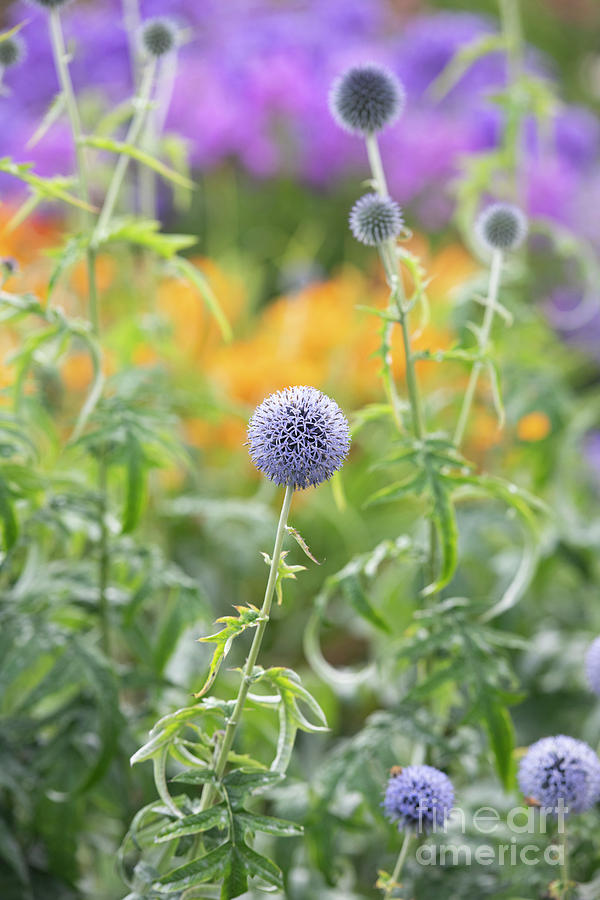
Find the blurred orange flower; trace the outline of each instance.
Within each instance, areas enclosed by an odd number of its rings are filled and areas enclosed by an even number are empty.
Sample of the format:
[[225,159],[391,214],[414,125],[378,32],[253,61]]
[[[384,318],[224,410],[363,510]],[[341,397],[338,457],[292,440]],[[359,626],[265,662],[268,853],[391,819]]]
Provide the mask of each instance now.
[[517,435],[519,439],[524,442],[537,442],[546,438],[549,434],[551,430],[551,422],[547,414],[542,411],[533,411],[519,419],[517,426]]

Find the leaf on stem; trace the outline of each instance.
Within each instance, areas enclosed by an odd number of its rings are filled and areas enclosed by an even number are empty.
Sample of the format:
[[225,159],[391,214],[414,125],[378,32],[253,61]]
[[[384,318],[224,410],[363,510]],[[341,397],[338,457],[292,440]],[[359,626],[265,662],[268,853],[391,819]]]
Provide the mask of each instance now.
[[92,147],[96,149],[109,151],[121,155],[129,156],[156,172],[164,178],[179,186],[191,189],[195,187],[194,182],[169,167],[145,151],[133,145],[104,136],[96,135],[89,135],[82,138],[82,143],[86,146]]
[[215,680],[222,662],[227,655],[235,638],[249,628],[255,627],[262,621],[260,611],[256,606],[235,606],[239,616],[227,616],[216,619],[217,623],[226,625],[223,629],[213,635],[197,639],[201,642],[212,643],[216,644],[206,680],[200,691],[193,695],[197,698],[202,697],[210,688]]

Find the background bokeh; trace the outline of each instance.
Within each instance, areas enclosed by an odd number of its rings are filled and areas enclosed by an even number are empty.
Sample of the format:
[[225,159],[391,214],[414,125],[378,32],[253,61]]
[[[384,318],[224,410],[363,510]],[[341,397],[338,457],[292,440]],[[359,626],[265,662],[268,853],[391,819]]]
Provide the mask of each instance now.
[[[196,640],[236,603],[258,602],[266,575],[259,551],[270,548],[278,493],[253,471],[244,446],[247,417],[267,393],[292,383],[311,383],[333,395],[357,426],[363,406],[381,401],[378,320],[359,307],[385,307],[388,292],[375,255],[354,242],[345,223],[368,170],[363,144],[335,128],[326,99],[331,80],[351,62],[372,60],[389,65],[407,85],[407,112],[380,142],[392,194],[403,206],[412,250],[421,257],[429,282],[430,319],[415,323],[417,349],[447,349],[465,333],[473,294],[484,290],[486,274],[457,201],[472,156],[493,151],[501,139],[504,112],[496,100],[507,73],[500,53],[481,59],[440,98],[440,76],[456,53],[499,28],[494,1],[320,0],[141,0],[143,16],[168,13],[186,30],[175,73],[163,75],[168,109],[161,155],[195,179],[192,195],[159,186],[158,212],[166,230],[198,236],[191,257],[208,280],[233,326],[233,341],[227,344],[191,285],[121,249],[98,259],[105,374],[141,407],[158,397],[161,426],[182,439],[186,458],[158,459],[149,482],[140,542],[115,536],[113,606],[120,633],[117,652],[122,677],[117,752],[91,795],[73,794],[98,725],[80,713],[47,726],[47,711],[12,685],[1,708],[5,829],[0,831],[0,895],[4,900],[42,898],[112,900],[122,890],[113,866],[116,849],[135,810],[155,797],[150,772],[126,762],[158,715],[186,704],[206,672],[210,651]],[[520,699],[512,709],[520,745],[561,730],[598,744],[600,713],[584,684],[581,660],[588,641],[599,632],[600,360],[600,8],[594,0],[523,0],[526,67],[550,87],[526,122],[523,204],[534,223],[525,261],[514,262],[502,300],[514,318],[512,328],[498,328],[495,345],[505,397],[507,425],[500,431],[488,388],[481,386],[465,449],[479,468],[508,477],[542,497],[555,512],[540,536],[540,562],[525,599],[502,620],[527,646],[508,646]],[[402,699],[408,676],[395,654],[415,610],[415,559],[388,571],[372,586],[371,603],[394,624],[392,639],[370,627],[334,596],[322,634],[323,656],[332,667],[362,667],[374,656],[382,662],[378,677],[349,693],[310,670],[301,638],[322,583],[355,555],[418,525],[422,511],[417,501],[365,510],[364,502],[382,476],[373,471],[385,432],[377,422],[358,430],[349,463],[339,483],[297,496],[292,518],[321,562],[290,583],[267,640],[265,663],[296,666],[329,715],[331,736],[301,735],[289,783],[277,798],[280,814],[306,822],[307,851],[277,847],[290,872],[290,898],[374,898],[374,872],[397,852],[397,836],[381,821],[376,784],[405,745]],[[58,88],[43,15],[32,4],[3,3],[2,26],[23,22],[28,58],[4,77],[0,108],[1,155],[32,163],[45,176],[73,172],[72,141],[62,118],[36,134]],[[63,14],[85,129],[94,130],[132,91],[128,41],[119,0],[75,0]],[[26,389],[35,401],[43,471],[67,473],[82,462],[64,445],[93,376],[87,352],[77,345],[35,361]],[[46,297],[49,274],[72,220],[56,206],[44,205],[15,225],[25,195],[15,178],[0,176],[0,254],[19,263],[6,287]],[[460,513],[462,560],[453,592],[480,601],[504,587],[520,560],[518,528],[503,510],[465,504]],[[25,610],[35,623],[45,592],[52,606],[45,653],[66,621],[86,630],[89,607],[87,547],[74,515],[61,524],[81,563],[68,581],[52,542],[44,545],[55,579],[25,593]],[[543,896],[549,873],[515,874],[458,871],[415,875],[415,897],[482,897]],[[442,767],[456,759],[469,802],[508,802],[495,783],[485,742],[472,722],[461,723],[435,751]],[[439,427],[451,429],[468,372],[462,364],[422,361],[417,370]],[[85,314],[86,269],[78,262],[62,276],[52,300],[72,315]],[[29,334],[26,324],[0,330],[0,387],[8,397],[15,378],[15,353]],[[591,816],[579,835],[579,878],[594,882],[600,865]],[[257,715],[241,735],[246,749],[276,740],[274,725]],[[5,656],[14,668],[35,630],[6,629]],[[97,193],[107,184],[112,157],[98,155]],[[29,871],[29,883],[13,863],[16,842]],[[237,675],[223,671],[220,689],[234,693]],[[85,701],[94,696],[94,671],[78,692]],[[380,713],[396,723],[378,733],[371,716]],[[402,385],[403,356],[397,345],[394,373]],[[123,480],[118,471],[110,486],[120,502]],[[304,794],[299,782],[316,772],[322,774]],[[359,774],[368,780],[369,802],[359,795]],[[364,748],[376,761],[360,773]],[[348,760],[354,765],[347,783],[339,773]],[[5,596],[13,598],[16,579],[8,576]],[[244,649],[235,649],[230,666],[241,663]],[[440,702],[454,716],[451,697]]]

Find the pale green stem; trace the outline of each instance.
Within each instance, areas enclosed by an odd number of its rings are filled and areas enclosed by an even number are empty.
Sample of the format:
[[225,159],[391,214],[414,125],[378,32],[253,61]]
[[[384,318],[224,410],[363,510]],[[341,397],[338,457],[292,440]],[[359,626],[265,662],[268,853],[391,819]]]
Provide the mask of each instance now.
[[140,55],[138,43],[138,35],[141,23],[141,18],[138,0],[122,0],[123,14],[123,20],[128,39],[132,81],[135,89],[137,87],[139,74],[139,59]]
[[370,134],[366,136],[366,144],[368,157],[374,182],[378,193],[385,197],[389,197],[389,192],[379,149],[377,138],[375,134]]
[[520,15],[519,0],[499,0],[503,34],[505,39],[507,59],[507,87],[514,104],[509,111],[510,120],[507,129],[512,145],[514,186],[515,198],[517,202],[523,203],[526,189],[525,174],[521,159],[524,147],[524,110],[519,106],[521,95],[521,84],[524,66],[524,42]]
[[[390,302],[390,309],[397,314],[400,323],[405,357],[407,391],[409,399],[414,437],[421,442],[426,435],[426,429],[412,351],[405,297],[401,274],[399,270],[396,243],[392,239],[381,245],[380,254],[391,293]],[[389,197],[387,183],[376,136],[372,134],[366,137],[367,151],[373,179],[376,190],[383,197]],[[399,401],[392,373],[391,349],[384,371],[384,378],[398,427],[402,430],[402,421]],[[429,557],[429,568],[434,573],[437,541],[435,527],[430,530]],[[418,742],[413,745],[412,758],[413,765],[425,761],[426,749],[424,743]],[[426,661],[422,659],[417,666],[417,684],[426,677]],[[393,322],[390,322],[385,334],[386,347],[390,347]]]
[[563,821],[563,830],[560,837],[560,840],[563,853],[563,860],[561,868],[561,876],[562,888],[560,898],[560,900],[568,900],[570,892],[570,876],[569,869],[568,846],[568,840],[566,824]]
[[[152,156],[156,155],[159,140],[163,130],[166,118],[171,102],[175,81],[177,57],[175,52],[171,52],[160,63],[160,72],[157,81],[157,88],[155,108],[149,111],[145,125],[145,130],[141,143],[142,148]],[[147,166],[141,166],[140,171],[140,205],[143,213],[149,218],[155,218],[157,214],[156,193],[156,173]]]
[[[424,425],[408,327],[408,314],[405,308],[405,299],[402,281],[398,268],[396,245],[392,239],[382,244],[380,252],[386,274],[386,278],[391,291],[390,308],[398,315],[401,326],[405,354],[406,378],[412,417],[414,435],[420,441],[424,435]],[[376,191],[383,197],[389,196],[386,180],[376,135],[371,134],[366,137],[367,152]],[[391,395],[396,421],[401,424],[401,416],[398,399],[393,378],[389,378],[388,389]],[[393,323],[390,323],[386,336],[386,342],[389,346]],[[391,357],[387,366],[391,375]]]
[[[123,153],[118,159],[92,239],[92,244],[98,245],[112,217],[122,184],[131,159]],[[157,60],[153,59],[147,65],[143,75],[139,94],[136,100],[136,109],[125,138],[125,144],[136,145],[142,132],[151,96]]]
[[[488,348],[492,326],[500,288],[503,260],[503,252],[495,249],[492,256],[488,292],[486,300],[483,324],[478,339],[478,346],[480,355],[484,354]],[[471,410],[481,370],[484,364],[482,360],[477,360],[473,365],[454,436],[454,443],[458,448],[462,442]]]
[[[270,614],[277,578],[284,536],[294,491],[292,486],[287,485],[278,524],[268,579],[263,602],[260,612],[260,618],[243,671],[241,682],[233,712],[227,723],[224,735],[218,749],[213,767],[218,780],[222,779],[227,763],[228,757],[252,681],[252,677]],[[214,797],[214,788],[208,784],[202,794],[201,810],[206,809],[211,803]]]
[[404,838],[391,878],[390,886],[385,890],[384,897],[391,897],[395,887],[398,883],[407,857],[408,851],[412,836],[411,832],[407,831]]
[[[80,116],[70,75],[68,63],[69,58],[65,46],[58,6],[50,9],[49,16],[49,26],[50,36],[58,79],[65,102],[67,114],[74,143],[78,176],[80,198],[89,204],[90,196],[87,174],[85,152],[82,141],[82,132]],[[98,335],[99,323],[95,266],[95,254],[93,249],[90,245],[86,254],[89,296],[89,315],[94,333]],[[91,230],[93,226],[91,222],[91,217],[89,212],[84,221]]]

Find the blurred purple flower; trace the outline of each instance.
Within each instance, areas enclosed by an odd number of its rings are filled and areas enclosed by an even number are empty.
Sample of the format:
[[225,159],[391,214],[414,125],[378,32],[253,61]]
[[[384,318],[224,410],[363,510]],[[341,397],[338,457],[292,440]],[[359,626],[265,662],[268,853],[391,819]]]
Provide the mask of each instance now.
[[[351,64],[370,62],[386,65],[400,77],[407,89],[407,107],[401,122],[382,136],[382,150],[392,192],[400,204],[408,204],[429,228],[439,228],[452,212],[451,186],[463,154],[496,146],[503,116],[489,97],[505,80],[505,61],[499,52],[476,62],[441,102],[435,102],[428,89],[459,48],[497,28],[494,20],[470,13],[445,12],[402,21],[389,0],[358,4],[340,0],[305,0],[283,4],[270,0],[170,0],[168,14],[190,30],[191,41],[180,49],[180,69],[166,125],[189,139],[193,164],[202,171],[234,158],[255,177],[290,174],[316,185],[326,185],[350,172],[364,176],[367,162],[363,142],[338,130],[328,111],[327,96],[332,80]],[[546,215],[599,241],[598,213],[590,209],[590,183],[600,196],[600,125],[588,111],[565,106],[558,115],[549,141],[541,145],[532,122],[526,135],[531,156],[529,212]],[[5,75],[11,94],[0,102],[5,152],[20,160],[32,159],[41,172],[70,172],[73,166],[72,149],[63,123],[57,123],[34,149],[23,149],[58,89],[43,13],[20,0],[9,9],[9,22],[30,20],[23,32],[36,67],[33,79],[30,66],[18,67]],[[103,4],[73,3],[63,14],[66,37],[74,49],[72,71],[76,87],[105,92],[111,102],[122,100],[131,89],[127,36],[121,23],[121,0],[104,0]],[[164,14],[164,0],[141,0],[143,18]],[[531,50],[527,65],[546,73],[548,65]]]

